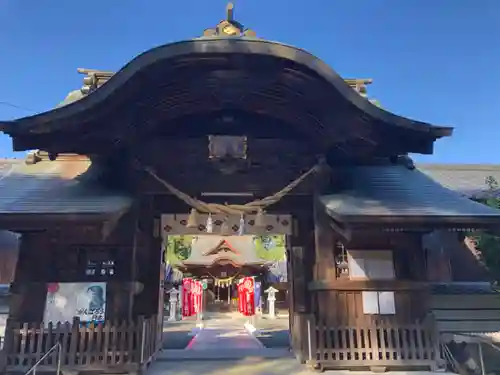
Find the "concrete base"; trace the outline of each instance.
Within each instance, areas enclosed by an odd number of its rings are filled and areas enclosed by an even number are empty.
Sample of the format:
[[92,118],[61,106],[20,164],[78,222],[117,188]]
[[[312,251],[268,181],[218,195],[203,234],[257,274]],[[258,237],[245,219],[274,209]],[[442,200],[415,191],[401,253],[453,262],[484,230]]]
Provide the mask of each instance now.
[[[205,352],[206,358],[201,358],[202,353],[191,353],[199,355],[196,357],[184,358],[182,353],[173,353],[169,356],[176,358],[171,360],[167,359],[164,353],[160,353],[156,362],[151,365],[146,374],[147,375],[162,375],[171,374],[194,375],[278,375],[318,375],[318,372],[304,365],[300,365],[295,358],[285,357],[276,358],[256,356],[249,355],[245,357],[235,358],[230,358],[226,355],[222,357],[215,349],[209,353]],[[389,371],[384,375],[457,375],[450,373],[439,373],[423,371]],[[325,371],[324,374],[339,375],[373,375],[373,373],[368,371],[358,371],[337,370],[333,371]]]

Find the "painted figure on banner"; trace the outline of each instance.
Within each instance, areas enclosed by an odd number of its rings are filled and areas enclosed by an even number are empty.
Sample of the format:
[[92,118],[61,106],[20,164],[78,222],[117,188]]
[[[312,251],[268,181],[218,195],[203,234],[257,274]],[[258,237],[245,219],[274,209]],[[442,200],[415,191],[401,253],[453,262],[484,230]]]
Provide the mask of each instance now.
[[255,314],[255,290],[254,286],[255,286],[254,278],[252,277],[246,277],[244,282],[245,294],[246,298],[245,299],[245,315],[247,316],[251,316]]
[[238,295],[238,311],[243,314],[244,312],[244,302],[246,297],[245,296],[244,285],[243,280],[240,280],[237,287]]
[[188,317],[193,315],[192,302],[192,279],[190,278],[184,278],[182,284],[182,316],[184,317]]
[[193,309],[193,313],[196,314],[200,313],[202,308],[201,306],[202,300],[202,295],[203,289],[201,281],[196,280],[192,280],[192,291],[191,296]]
[[103,288],[99,285],[93,285],[89,287],[88,286],[87,292],[89,295],[90,300],[89,303],[88,307],[89,311],[103,310],[105,301],[104,298],[104,292]]

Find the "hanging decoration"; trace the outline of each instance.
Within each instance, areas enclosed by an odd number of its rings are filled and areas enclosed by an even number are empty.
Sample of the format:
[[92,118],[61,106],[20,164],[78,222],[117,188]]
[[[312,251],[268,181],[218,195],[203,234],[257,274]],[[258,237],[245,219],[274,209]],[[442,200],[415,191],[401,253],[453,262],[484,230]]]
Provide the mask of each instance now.
[[206,225],[206,232],[209,233],[213,233],[213,220],[212,215],[213,214],[209,213]]
[[230,231],[228,220],[227,216],[223,221],[221,227],[221,235],[223,236],[227,236],[231,234]]
[[349,269],[348,258],[346,252],[345,247],[342,242],[338,241],[335,245],[335,247],[338,252],[335,260],[338,274],[341,275],[348,275]]
[[264,209],[278,202],[289,193],[303,181],[313,173],[321,173],[329,169],[324,158],[322,158],[318,163],[278,192],[270,196],[252,201],[245,204],[229,204],[207,203],[192,197],[178,189],[157,175],[154,170],[150,167],[142,165],[139,160],[135,160],[134,165],[138,168],[143,170],[160,183],[172,194],[192,208],[190,216],[187,225],[189,227],[194,224],[198,224],[197,219],[197,214],[201,213],[208,214],[244,215],[257,214],[256,219],[256,226],[265,226],[265,214]]
[[238,235],[240,236],[244,235],[245,231],[245,221],[243,213],[242,215],[241,213],[240,218],[238,230]]
[[226,278],[218,278],[214,276],[208,271],[208,274],[213,278],[215,286],[225,288],[231,286],[236,278],[239,276],[240,271],[239,271],[233,276]]
[[266,223],[265,222],[265,214],[263,209],[259,209],[256,216],[255,221],[255,226],[258,227],[265,227]]
[[190,214],[188,218],[188,221],[186,225],[187,228],[194,228],[198,227],[199,223],[198,217],[199,215],[197,210],[193,208],[192,210],[191,208]]

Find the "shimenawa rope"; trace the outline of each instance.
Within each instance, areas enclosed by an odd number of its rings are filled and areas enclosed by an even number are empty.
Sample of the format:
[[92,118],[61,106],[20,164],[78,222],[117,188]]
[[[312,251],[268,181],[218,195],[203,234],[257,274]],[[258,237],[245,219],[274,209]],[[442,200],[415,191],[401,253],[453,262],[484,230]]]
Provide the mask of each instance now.
[[150,167],[142,165],[137,159],[135,164],[164,186],[171,193],[191,207],[201,213],[212,214],[241,215],[257,213],[278,202],[291,191],[309,176],[314,173],[319,172],[323,164],[322,162],[318,163],[303,174],[276,193],[265,198],[252,201],[242,205],[232,204],[207,203],[189,196],[172,185],[157,175],[155,171]]

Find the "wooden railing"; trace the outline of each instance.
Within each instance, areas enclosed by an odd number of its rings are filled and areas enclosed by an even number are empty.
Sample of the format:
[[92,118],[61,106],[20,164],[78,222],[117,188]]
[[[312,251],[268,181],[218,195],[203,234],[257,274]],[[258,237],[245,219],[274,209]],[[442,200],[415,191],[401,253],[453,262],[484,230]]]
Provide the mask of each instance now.
[[334,369],[346,368],[350,369],[357,368],[373,368],[377,367],[392,368],[413,368],[418,367],[435,370],[440,362],[440,354],[438,341],[432,328],[426,323],[415,322],[414,324],[397,325],[391,324],[371,324],[352,326],[332,326],[315,321],[313,316],[304,316],[304,325],[308,338],[308,344],[306,350],[309,361],[315,367]]
[[[110,368],[127,372],[135,372],[139,371],[149,364],[160,347],[157,323],[157,316],[147,318],[140,317],[137,321],[109,321],[96,325],[82,325],[77,319],[71,323],[59,323],[55,325],[50,324],[46,327],[40,323],[24,323],[8,322],[5,339],[4,350],[7,371],[25,371],[37,363],[49,349],[59,342],[61,346],[61,369],[67,369],[104,370]],[[37,367],[39,370],[55,369],[57,362],[56,353],[42,360]]]
[[[384,368],[413,369],[418,368],[435,369],[440,363],[439,341],[435,329],[435,322],[429,317],[428,300],[428,289],[426,284],[397,280],[337,281],[316,281],[309,284],[309,288],[313,314],[304,316],[301,332],[308,337],[308,347],[302,346],[302,352],[306,352],[313,365],[332,369],[380,367]],[[393,297],[393,314],[383,314],[365,313],[363,293],[368,292],[391,292]]]

